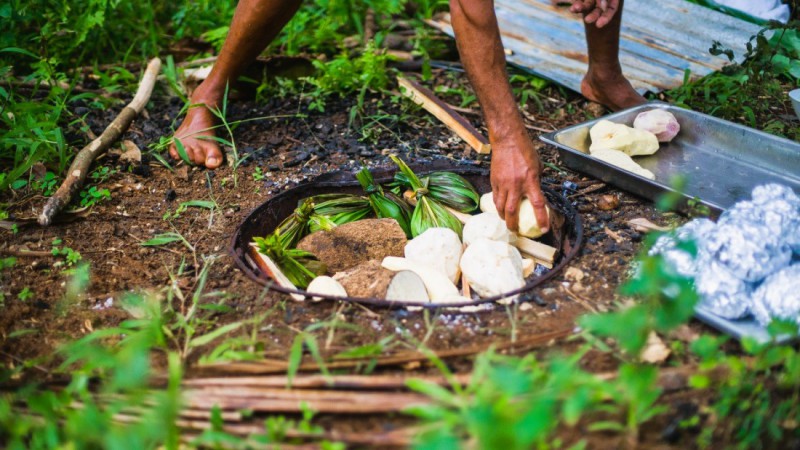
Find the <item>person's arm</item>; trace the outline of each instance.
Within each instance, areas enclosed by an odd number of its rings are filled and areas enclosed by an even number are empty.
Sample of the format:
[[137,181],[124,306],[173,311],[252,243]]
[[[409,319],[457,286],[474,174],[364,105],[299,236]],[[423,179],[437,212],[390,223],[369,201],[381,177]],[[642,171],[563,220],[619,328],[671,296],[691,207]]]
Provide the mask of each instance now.
[[541,190],[539,177],[541,168],[538,154],[526,131],[509,83],[505,67],[506,63],[492,0],[450,0],[452,23],[462,63],[479,100],[489,131],[489,139],[492,147],[491,180],[495,204],[501,217],[505,219],[509,229],[518,229],[519,205],[522,197],[527,197],[532,204],[537,221],[543,230],[549,229],[549,222],[545,207],[546,201]]

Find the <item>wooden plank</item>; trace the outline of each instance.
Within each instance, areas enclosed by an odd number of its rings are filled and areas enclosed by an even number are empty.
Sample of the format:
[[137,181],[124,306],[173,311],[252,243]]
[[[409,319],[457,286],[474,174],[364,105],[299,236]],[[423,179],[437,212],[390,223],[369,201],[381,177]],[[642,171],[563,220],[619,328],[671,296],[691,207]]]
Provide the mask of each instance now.
[[440,99],[431,91],[412,80],[399,76],[398,75],[397,80],[399,85],[403,88],[401,91],[403,95],[410,99],[432,114],[467,143],[471,147],[480,154],[489,154],[491,151],[491,147],[487,139],[465,119],[448,105]]

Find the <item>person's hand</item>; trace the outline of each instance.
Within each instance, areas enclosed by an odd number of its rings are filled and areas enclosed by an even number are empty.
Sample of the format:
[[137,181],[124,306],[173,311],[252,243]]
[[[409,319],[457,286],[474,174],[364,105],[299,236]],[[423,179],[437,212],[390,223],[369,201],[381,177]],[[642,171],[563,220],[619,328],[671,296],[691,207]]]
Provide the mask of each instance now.
[[539,176],[541,169],[538,153],[527,135],[492,142],[491,181],[494,202],[500,217],[504,219],[508,228],[516,231],[518,227],[519,213],[519,206],[523,197],[527,197],[532,204],[537,222],[541,230],[546,233],[550,225],[545,207],[546,201],[541,189]]
[[594,24],[598,28],[602,28],[610,22],[619,9],[619,0],[572,0],[571,12],[584,15],[584,21],[588,24]]

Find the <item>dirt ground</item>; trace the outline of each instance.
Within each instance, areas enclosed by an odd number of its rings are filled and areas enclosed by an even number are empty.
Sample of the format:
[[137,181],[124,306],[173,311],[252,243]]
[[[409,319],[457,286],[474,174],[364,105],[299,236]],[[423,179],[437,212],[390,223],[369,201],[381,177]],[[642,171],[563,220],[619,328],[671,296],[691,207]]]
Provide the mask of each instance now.
[[[609,310],[620,299],[616,290],[625,279],[644,237],[626,222],[641,217],[663,225],[683,220],[677,215],[659,213],[651,203],[571,171],[561,164],[554,148],[540,144],[545,184],[559,189],[566,182],[576,182],[579,191],[569,193],[584,222],[585,245],[569,269],[537,289],[538,302],[519,308],[496,307],[491,311],[472,314],[434,313],[428,318],[420,312],[371,309],[349,304],[294,302],[283,296],[267,293],[238,270],[228,252],[230,236],[251,210],[275,194],[331,170],[352,170],[363,165],[388,166],[388,153],[396,153],[411,163],[445,158],[459,164],[488,167],[488,158],[479,157],[444,127],[418,109],[375,96],[368,96],[367,114],[404,114],[401,121],[386,121],[372,141],[360,141],[357,127],[347,127],[352,98],[329,101],[325,113],[308,110],[308,100],[288,98],[259,103],[249,100],[230,102],[229,121],[286,114],[296,117],[252,121],[240,124],[233,133],[240,153],[251,155],[239,168],[236,185],[230,164],[214,172],[180,164],[169,171],[143,151],[161,137],[168,136],[181,107],[179,100],[161,94],[152,100],[145,116],[138,118],[123,139],[133,140],[144,153],[142,165],[121,162],[119,146],[99,162],[116,170],[98,187],[110,189],[111,198],[83,214],[64,216],[72,220],[49,227],[22,226],[16,234],[2,229],[1,251],[19,256],[17,266],[0,273],[0,288],[7,296],[0,322],[2,360],[8,364],[50,353],[60,345],[94,330],[115,325],[129,316],[118,304],[119,297],[130,291],[158,291],[173,282],[190,294],[203,261],[214,259],[205,292],[224,292],[232,312],[217,316],[221,324],[272,310],[261,326],[265,357],[286,360],[294,335],[311,324],[336,317],[355,327],[337,330],[323,348],[326,355],[407,333],[436,351],[502,342],[510,339],[573,328],[577,316],[588,312]],[[604,112],[576,95],[548,87],[543,98],[546,115],[530,109],[531,136],[538,142],[538,129],[553,130],[588,119]],[[85,299],[65,309],[62,303],[67,279],[57,257],[46,256],[55,238],[64,240],[60,246],[76,249],[91,266],[91,283]],[[681,408],[698,401],[677,396],[666,399],[676,412],[645,427],[643,440],[651,449],[669,445],[662,434]],[[178,242],[163,247],[142,247],[141,242],[168,231],[180,232],[195,249],[193,253]],[[36,217],[44,200],[41,196],[20,200],[12,210],[16,220]],[[190,207],[171,220],[164,220],[165,213],[174,213],[182,201],[211,200],[220,206],[214,210]],[[98,135],[119,109],[110,107],[104,114],[90,113],[88,123]],[[613,369],[616,362],[599,354],[586,359],[587,368],[598,372]],[[372,429],[404,419],[380,416],[350,427]],[[466,85],[464,74],[438,72],[436,83]],[[595,433],[594,449],[617,445],[613,437]],[[470,369],[469,358],[449,360],[452,369],[463,373]],[[547,348],[568,352],[574,344],[558,341]],[[465,113],[468,120],[485,132],[479,114]],[[27,287],[33,294],[23,301],[17,297]],[[342,423],[324,417],[322,424]],[[264,179],[252,176],[258,167]],[[424,366],[414,372],[430,371]]]

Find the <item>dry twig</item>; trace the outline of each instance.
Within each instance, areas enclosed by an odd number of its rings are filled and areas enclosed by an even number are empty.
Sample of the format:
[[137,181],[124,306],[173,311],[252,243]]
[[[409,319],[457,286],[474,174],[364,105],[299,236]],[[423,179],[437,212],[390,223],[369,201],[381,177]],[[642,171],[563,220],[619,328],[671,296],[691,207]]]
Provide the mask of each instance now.
[[38,220],[41,225],[46,226],[52,223],[54,217],[70,202],[72,198],[82,187],[92,163],[98,156],[106,151],[128,128],[137,115],[143,110],[149,99],[156,81],[161,65],[160,59],[154,58],[148,65],[138,89],[134,98],[120,113],[117,117],[104,131],[100,136],[85,147],[78,153],[68,171],[67,177],[57,191],[47,202]]

